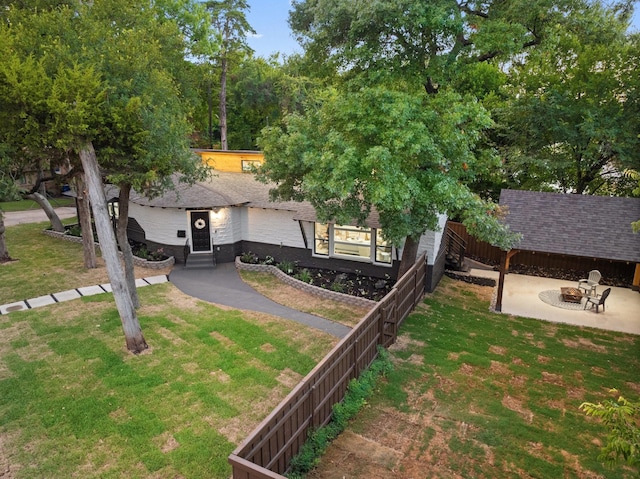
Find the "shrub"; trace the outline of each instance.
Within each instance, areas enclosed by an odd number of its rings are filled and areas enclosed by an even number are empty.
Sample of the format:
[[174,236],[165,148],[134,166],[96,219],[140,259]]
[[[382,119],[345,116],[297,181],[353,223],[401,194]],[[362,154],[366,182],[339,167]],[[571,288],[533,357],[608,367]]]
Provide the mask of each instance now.
[[[619,396],[617,401],[609,399],[597,404],[586,402],[582,403],[579,408],[587,415],[600,418],[609,431],[607,443],[601,450],[598,460],[612,466],[622,461],[632,466],[640,463],[640,421],[640,401],[634,402]],[[611,389],[610,393],[617,393],[617,389]]]
[[244,263],[252,264],[256,264],[258,263],[258,259],[257,255],[256,255],[251,252],[244,252],[240,257],[241,261]]
[[285,273],[290,275],[294,273],[295,269],[295,265],[293,262],[289,261],[281,261],[276,267]]
[[312,276],[308,269],[307,270],[306,268],[302,270],[297,274],[294,277],[299,280],[309,284],[312,284]]
[[66,227],[65,234],[72,236],[81,237],[82,235],[82,231],[80,225],[76,224]]
[[268,255],[264,258],[263,264],[268,265],[273,265],[275,264],[275,260],[272,256]]

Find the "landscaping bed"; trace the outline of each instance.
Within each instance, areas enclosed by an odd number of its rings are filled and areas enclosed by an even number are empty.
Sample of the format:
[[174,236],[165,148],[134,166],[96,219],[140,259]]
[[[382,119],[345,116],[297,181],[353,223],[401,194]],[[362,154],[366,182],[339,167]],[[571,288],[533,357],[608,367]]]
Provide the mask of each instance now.
[[374,301],[378,301],[388,294],[395,284],[395,280],[389,277],[381,278],[363,275],[356,271],[352,273],[346,273],[327,269],[300,267],[298,263],[285,261],[278,263],[271,257],[259,258],[251,253],[245,253],[240,257],[241,263],[274,266],[289,276],[308,284],[334,292],[367,299]]
[[[585,278],[588,272],[582,270],[578,271],[569,269],[564,269],[525,265],[511,264],[509,268],[509,273],[565,280],[577,283],[581,279]],[[605,280],[604,276],[602,284],[615,287],[624,287],[628,288],[630,286],[629,279],[624,277],[619,277],[608,275]],[[499,264],[488,263],[486,259],[477,257],[470,256],[471,259],[487,264],[493,267],[496,271],[499,270]]]

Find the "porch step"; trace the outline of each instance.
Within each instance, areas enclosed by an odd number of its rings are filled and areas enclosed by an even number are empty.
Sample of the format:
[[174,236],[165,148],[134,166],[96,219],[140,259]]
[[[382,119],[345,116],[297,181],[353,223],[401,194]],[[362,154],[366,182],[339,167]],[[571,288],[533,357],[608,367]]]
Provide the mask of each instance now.
[[209,268],[213,269],[216,265],[214,255],[213,253],[209,253],[203,254],[200,253],[196,254],[193,253],[188,255],[185,264],[185,268],[195,269],[196,268],[204,269],[205,268]]
[[448,255],[446,257],[446,268],[450,270],[456,271],[467,272],[471,270],[467,263],[466,258],[461,260],[460,262],[459,258]]

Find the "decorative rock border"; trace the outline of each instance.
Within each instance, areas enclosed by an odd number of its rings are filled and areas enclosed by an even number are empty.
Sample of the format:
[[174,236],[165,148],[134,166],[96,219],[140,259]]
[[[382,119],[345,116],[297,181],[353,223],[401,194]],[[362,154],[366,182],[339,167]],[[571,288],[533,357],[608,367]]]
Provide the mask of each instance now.
[[[158,270],[175,265],[175,258],[171,256],[164,260],[160,261],[152,261],[134,256],[134,265],[145,268]],[[66,234],[47,229],[42,232],[48,236],[70,242],[81,244],[83,239],[80,237]],[[96,247],[100,247],[99,243],[95,242]],[[118,252],[121,256],[122,253]]]
[[492,278],[477,277],[465,272],[461,272],[449,270],[445,270],[445,275],[453,279],[460,280],[472,284],[483,286],[488,286],[495,287],[497,284],[496,280]]
[[300,290],[323,298],[342,302],[350,305],[367,308],[371,308],[377,304],[377,302],[369,299],[349,295],[333,291],[306,283],[286,274],[275,266],[270,265],[243,263],[238,255],[235,259],[235,265],[238,270],[261,272],[267,272],[272,274],[288,285]]

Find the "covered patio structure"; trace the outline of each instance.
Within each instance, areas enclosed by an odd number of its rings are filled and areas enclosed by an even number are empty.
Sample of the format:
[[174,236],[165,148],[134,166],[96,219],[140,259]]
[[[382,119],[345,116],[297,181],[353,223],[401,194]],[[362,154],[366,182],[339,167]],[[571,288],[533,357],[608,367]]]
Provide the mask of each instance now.
[[[517,254],[523,252],[574,256],[601,261],[617,262],[635,266],[635,272],[629,293],[636,291],[635,295],[640,303],[640,253],[640,234],[634,234],[630,224],[640,218],[640,199],[511,190],[501,190],[500,205],[507,207],[508,211],[504,221],[512,231],[522,234],[522,239],[512,250],[503,252],[500,269],[494,310],[506,312],[503,308],[506,299],[505,290],[510,260]],[[635,309],[635,316],[640,319],[640,309]],[[564,281],[562,286],[578,286]],[[608,283],[605,275],[602,279],[603,286]],[[600,286],[597,293],[601,293],[604,287]]]
[[[629,288],[613,287],[611,293],[607,299],[605,311],[596,313],[594,309],[583,309],[584,301],[571,310],[545,303],[540,297],[540,293],[551,290],[558,290],[562,287],[577,285],[566,280],[547,278],[513,273],[506,276],[503,287],[503,298],[501,312],[505,314],[579,326],[589,327],[632,334],[640,335],[640,294]],[[498,280],[499,272],[491,270],[477,269],[471,269],[469,274],[473,276],[491,278]]]

